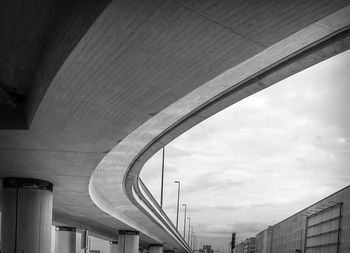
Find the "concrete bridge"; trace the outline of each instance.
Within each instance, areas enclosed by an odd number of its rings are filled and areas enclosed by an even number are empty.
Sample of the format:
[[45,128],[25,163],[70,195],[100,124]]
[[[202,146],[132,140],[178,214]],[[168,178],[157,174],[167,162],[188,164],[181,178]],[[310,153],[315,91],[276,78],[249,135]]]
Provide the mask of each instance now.
[[[141,249],[148,249],[152,252],[191,252],[190,247],[152,198],[138,178],[142,166],[155,152],[185,131],[224,108],[287,77],[349,48],[350,42],[350,6],[348,0],[272,0],[268,1],[246,0],[239,1],[189,0],[2,0],[0,4],[0,176],[3,180],[2,197],[2,225],[1,248],[3,253],[50,253],[51,224],[68,226],[81,230],[88,229],[93,235],[119,242],[119,253],[134,253]],[[61,229],[56,244],[67,244],[66,230]],[[60,252],[75,252],[67,247]]]

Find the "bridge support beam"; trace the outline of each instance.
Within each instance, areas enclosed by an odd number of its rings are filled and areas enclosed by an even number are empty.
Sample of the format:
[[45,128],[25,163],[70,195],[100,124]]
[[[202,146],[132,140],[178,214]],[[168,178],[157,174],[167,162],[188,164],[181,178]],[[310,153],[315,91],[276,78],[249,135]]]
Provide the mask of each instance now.
[[150,253],[163,253],[163,245],[161,244],[151,244],[150,247]]
[[55,252],[60,253],[76,253],[76,228],[74,227],[57,226],[56,228],[55,235]]
[[52,216],[53,186],[50,182],[35,179],[21,178],[5,178],[3,181],[3,195],[2,214],[1,231],[2,253],[24,252],[29,253],[46,253],[51,251],[51,234]]
[[119,249],[118,253],[139,253],[139,232],[135,231],[119,231],[118,241]]
[[109,244],[109,253],[118,253],[118,241],[111,241]]

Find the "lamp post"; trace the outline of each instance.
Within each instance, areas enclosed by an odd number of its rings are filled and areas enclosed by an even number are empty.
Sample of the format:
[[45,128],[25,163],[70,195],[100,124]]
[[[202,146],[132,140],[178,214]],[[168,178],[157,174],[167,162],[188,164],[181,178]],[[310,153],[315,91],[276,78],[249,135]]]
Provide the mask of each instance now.
[[178,192],[177,207],[177,211],[176,226],[177,231],[178,229],[178,225],[179,211],[179,207],[180,191],[180,181],[175,181],[174,183],[178,184]]
[[185,207],[184,214],[184,228],[183,237],[185,240],[186,236],[186,215],[187,205],[185,204],[183,204],[181,205]]
[[190,229],[191,225],[190,227],[191,219],[190,217],[187,217],[188,221],[189,219],[188,228],[188,242],[187,240],[188,244],[190,244]]
[[163,203],[163,193],[164,177],[164,165],[165,161],[164,163],[165,155],[165,147],[163,147],[162,154],[162,169],[161,184],[161,194],[160,205],[162,209]]
[[196,248],[196,243],[197,239],[195,238],[197,238],[195,233],[193,233],[193,249],[195,252]]
[[193,244],[192,246],[193,242],[193,232],[194,234],[193,230],[193,226],[189,226],[191,227],[191,233],[190,244],[190,248],[193,248]]

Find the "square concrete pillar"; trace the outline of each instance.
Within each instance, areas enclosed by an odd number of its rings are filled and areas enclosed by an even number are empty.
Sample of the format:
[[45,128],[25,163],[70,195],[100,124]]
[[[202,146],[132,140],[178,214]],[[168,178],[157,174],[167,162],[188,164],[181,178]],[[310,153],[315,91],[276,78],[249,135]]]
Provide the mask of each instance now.
[[118,241],[110,241],[109,244],[109,253],[118,253],[118,249],[119,245],[118,246]]
[[150,253],[163,253],[163,245],[161,244],[151,244],[150,247]]
[[55,230],[55,253],[76,253],[76,229],[75,227],[57,226]]
[[119,248],[119,252],[117,253],[139,253],[139,232],[135,231],[119,231],[118,242]]

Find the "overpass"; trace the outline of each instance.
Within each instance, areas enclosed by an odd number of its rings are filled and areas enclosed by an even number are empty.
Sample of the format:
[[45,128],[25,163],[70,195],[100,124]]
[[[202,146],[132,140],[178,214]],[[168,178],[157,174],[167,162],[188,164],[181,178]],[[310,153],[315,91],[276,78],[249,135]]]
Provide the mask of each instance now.
[[224,108],[281,80],[321,61],[348,49],[350,44],[350,6],[347,0],[273,0],[269,1],[161,0],[94,0],[6,0],[0,2],[0,147],[0,176],[3,180],[1,247],[4,253],[22,252],[49,253],[51,223],[85,229],[102,238],[119,241],[119,252],[136,252],[141,248],[153,251],[192,252],[186,242],[138,179],[142,166],[155,152],[185,131]]

